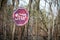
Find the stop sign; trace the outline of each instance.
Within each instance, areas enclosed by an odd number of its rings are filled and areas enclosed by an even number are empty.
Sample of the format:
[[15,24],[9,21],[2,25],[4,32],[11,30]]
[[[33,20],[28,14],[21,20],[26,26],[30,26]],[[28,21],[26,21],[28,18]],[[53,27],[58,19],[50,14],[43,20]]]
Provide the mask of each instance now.
[[13,19],[15,23],[17,26],[21,26],[25,25],[28,21],[29,19],[29,13],[26,9],[22,8],[19,8],[13,12]]

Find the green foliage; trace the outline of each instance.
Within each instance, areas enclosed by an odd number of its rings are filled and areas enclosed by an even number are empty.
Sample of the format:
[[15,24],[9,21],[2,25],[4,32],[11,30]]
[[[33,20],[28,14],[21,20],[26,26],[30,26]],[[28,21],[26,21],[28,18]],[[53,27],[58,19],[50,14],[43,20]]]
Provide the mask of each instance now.
[[7,12],[10,17],[12,14],[12,10],[10,9],[8,9]]

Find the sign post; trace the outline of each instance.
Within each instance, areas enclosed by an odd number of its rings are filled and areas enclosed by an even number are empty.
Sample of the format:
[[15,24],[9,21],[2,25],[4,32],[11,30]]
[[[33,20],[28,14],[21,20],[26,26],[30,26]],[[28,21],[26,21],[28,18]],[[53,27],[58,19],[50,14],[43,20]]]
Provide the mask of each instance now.
[[28,21],[29,19],[29,13],[26,9],[22,8],[19,8],[13,12],[13,19],[15,23],[17,26],[21,26],[25,25]]

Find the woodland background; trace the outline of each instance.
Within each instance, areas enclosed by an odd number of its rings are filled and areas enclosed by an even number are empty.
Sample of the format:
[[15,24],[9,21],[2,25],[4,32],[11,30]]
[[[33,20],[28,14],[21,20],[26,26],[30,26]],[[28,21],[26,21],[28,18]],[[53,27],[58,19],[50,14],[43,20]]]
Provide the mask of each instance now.
[[[24,0],[0,0],[0,40],[60,40],[60,0],[26,0],[29,2],[27,2],[29,4],[25,4],[26,2]],[[13,11],[17,9],[18,7],[22,7],[26,8],[29,12],[29,20],[27,24],[21,27],[20,26],[16,26],[12,19],[12,15]]]

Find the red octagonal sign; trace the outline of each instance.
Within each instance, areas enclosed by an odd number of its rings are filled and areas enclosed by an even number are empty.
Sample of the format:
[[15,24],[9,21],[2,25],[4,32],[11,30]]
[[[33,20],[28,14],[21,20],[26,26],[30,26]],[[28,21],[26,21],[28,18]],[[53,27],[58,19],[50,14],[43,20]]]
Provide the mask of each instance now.
[[29,18],[29,13],[26,9],[22,8],[18,8],[17,10],[13,12],[13,19],[16,25],[18,26],[22,26],[26,24],[28,22]]

